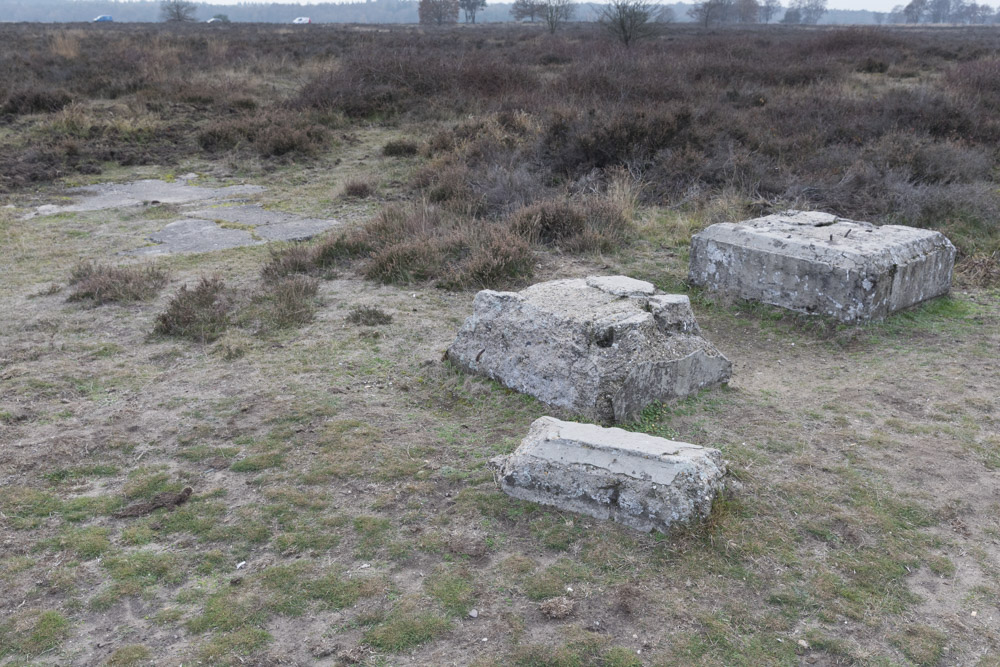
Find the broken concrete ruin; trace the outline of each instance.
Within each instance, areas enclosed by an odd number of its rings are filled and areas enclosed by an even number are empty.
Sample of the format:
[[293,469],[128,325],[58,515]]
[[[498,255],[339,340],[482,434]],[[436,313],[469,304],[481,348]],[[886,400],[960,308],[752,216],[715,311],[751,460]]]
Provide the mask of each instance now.
[[790,211],[738,223],[718,223],[692,237],[689,276],[692,283],[734,298],[758,301],[798,311],[825,315],[847,322],[880,319],[896,311],[949,292],[956,248],[940,232],[895,225],[874,226],[818,212]]
[[658,293],[651,283],[618,276],[554,281],[536,284],[520,292],[480,291],[474,299],[474,314],[467,319],[447,353],[447,358],[466,371],[490,377],[519,392],[529,394],[549,404],[596,421],[621,421],[633,418],[652,402],[680,398],[700,389],[728,381],[732,364],[710,343],[702,338],[686,296]]
[[510,496],[621,523],[641,531],[666,530],[675,523],[684,523],[708,516],[717,493],[724,488],[725,464],[718,450],[627,431],[542,417],[533,423],[528,435],[512,455],[494,458],[491,463],[497,472],[502,490]]

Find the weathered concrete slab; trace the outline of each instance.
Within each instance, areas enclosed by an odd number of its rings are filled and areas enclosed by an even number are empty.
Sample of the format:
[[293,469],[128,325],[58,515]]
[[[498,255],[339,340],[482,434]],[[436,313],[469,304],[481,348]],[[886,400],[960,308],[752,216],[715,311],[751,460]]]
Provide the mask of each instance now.
[[549,404],[597,421],[627,420],[634,417],[650,402],[671,400],[730,379],[732,365],[714,346],[702,338],[686,296],[658,294],[650,283],[619,276],[544,282],[516,293],[485,290],[475,296],[473,315],[467,319],[447,353],[448,358],[466,371],[488,376],[515,390],[529,394]]
[[896,311],[949,292],[956,248],[940,232],[895,225],[876,226],[817,212],[788,211],[739,223],[719,223],[711,226],[692,237],[689,276],[690,282],[731,297],[758,301],[798,311],[825,315],[847,322],[880,319]]
[[642,531],[658,530],[665,531],[674,524],[685,523],[708,516],[717,493],[724,488],[725,464],[718,450],[597,425],[566,422],[543,416],[533,423],[527,436],[512,455],[492,459],[502,490],[515,498],[544,504],[602,519],[609,519]]
[[142,205],[154,202],[168,204],[180,204],[205,200],[217,200],[260,193],[264,191],[264,187],[252,185],[241,185],[218,188],[211,188],[188,185],[185,180],[174,182],[150,179],[121,184],[109,183],[73,188],[68,191],[71,195],[79,196],[80,200],[68,205],[47,205],[36,208],[36,215],[49,215],[68,212],[85,212]]
[[339,224],[338,220],[330,219],[304,218],[288,213],[266,209],[256,204],[235,206],[219,206],[193,211],[187,215],[192,217],[233,223],[253,227],[255,235],[268,241],[299,241],[311,238]]
[[162,231],[150,235],[149,239],[158,245],[141,247],[128,254],[145,255],[161,255],[166,254],[207,252],[263,243],[254,239],[250,232],[242,230],[221,228],[213,221],[194,219],[185,219],[168,224]]

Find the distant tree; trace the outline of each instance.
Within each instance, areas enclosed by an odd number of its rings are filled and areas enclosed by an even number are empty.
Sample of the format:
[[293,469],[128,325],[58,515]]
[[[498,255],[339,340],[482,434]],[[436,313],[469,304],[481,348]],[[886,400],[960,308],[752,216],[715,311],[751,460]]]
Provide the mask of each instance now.
[[886,14],[883,12],[872,12],[872,16],[875,24],[881,26],[884,22],[886,18]]
[[195,15],[197,9],[195,4],[186,0],[161,0],[160,7],[161,19],[166,22],[192,22],[196,20]]
[[797,0],[802,16],[802,24],[816,25],[822,17],[827,11],[827,0]]
[[655,13],[655,6],[645,0],[611,0],[600,11],[599,20],[606,30],[626,47],[638,40],[652,36],[658,30],[654,21]]
[[925,15],[927,8],[927,0],[911,0],[902,10],[906,23],[913,24],[919,23]]
[[788,25],[796,25],[802,23],[802,12],[797,6],[790,6],[786,11],[780,23]]
[[889,24],[901,24],[905,22],[904,5],[896,5],[892,9],[887,18]]
[[542,16],[550,33],[553,35],[561,24],[571,19],[575,12],[575,4],[570,0],[544,0],[540,3],[542,10]]
[[659,23],[672,23],[676,20],[674,10],[670,6],[662,5],[660,9],[655,14],[654,20]]
[[931,23],[939,24],[948,22],[951,18],[952,10],[952,0],[930,0],[926,7],[926,20]]
[[537,17],[543,16],[543,3],[536,0],[515,0],[510,11],[515,20],[520,21],[526,18],[533,23]]
[[760,20],[766,24],[771,21],[782,7],[780,0],[763,0],[760,5]]
[[705,0],[703,3],[696,4],[689,9],[687,13],[695,22],[700,23],[707,28],[714,24],[720,24],[728,22],[728,19],[732,12],[732,4],[731,0]]
[[475,24],[476,13],[480,10],[485,9],[486,5],[486,0],[458,0],[459,7],[464,12],[465,22]]
[[418,7],[419,22],[422,24],[429,24],[440,25],[450,23],[457,23],[459,14],[459,0],[420,0]]
[[760,13],[760,6],[757,0],[736,0],[734,7],[734,18],[737,22],[746,24],[759,22]]

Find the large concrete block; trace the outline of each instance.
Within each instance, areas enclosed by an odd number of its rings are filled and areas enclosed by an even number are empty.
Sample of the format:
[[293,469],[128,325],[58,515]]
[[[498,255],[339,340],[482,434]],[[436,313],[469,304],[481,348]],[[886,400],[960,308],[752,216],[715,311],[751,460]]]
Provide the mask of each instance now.
[[488,376],[515,390],[571,412],[598,421],[627,420],[637,415],[648,403],[679,398],[705,387],[727,381],[731,375],[731,363],[701,335],[686,296],[659,294],[650,283],[617,276],[543,282],[516,293],[485,290],[475,296],[473,315],[467,319],[447,353],[448,358],[466,371]]
[[817,212],[788,211],[743,222],[714,224],[692,238],[689,277],[692,283],[729,296],[768,303],[796,311],[826,315],[847,322],[880,319],[896,311],[949,292],[956,248],[940,232],[895,225],[876,226]]
[[675,523],[684,523],[706,517],[718,492],[724,488],[725,464],[718,450],[627,431],[542,417],[533,423],[527,436],[513,454],[491,460],[504,492],[514,497],[621,523],[642,531],[665,530]]

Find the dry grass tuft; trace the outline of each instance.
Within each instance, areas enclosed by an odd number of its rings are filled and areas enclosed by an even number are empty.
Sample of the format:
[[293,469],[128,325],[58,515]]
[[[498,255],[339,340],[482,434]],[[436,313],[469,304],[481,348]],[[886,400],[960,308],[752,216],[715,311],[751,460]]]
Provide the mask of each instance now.
[[96,305],[149,300],[155,297],[168,281],[168,273],[155,266],[114,266],[85,262],[75,267],[70,275],[69,282],[74,288],[69,297],[70,301],[90,300]]

